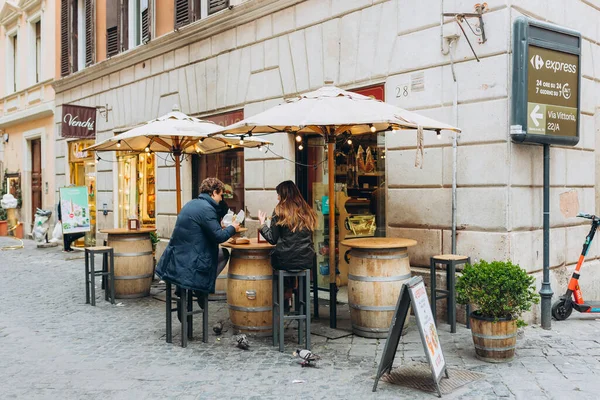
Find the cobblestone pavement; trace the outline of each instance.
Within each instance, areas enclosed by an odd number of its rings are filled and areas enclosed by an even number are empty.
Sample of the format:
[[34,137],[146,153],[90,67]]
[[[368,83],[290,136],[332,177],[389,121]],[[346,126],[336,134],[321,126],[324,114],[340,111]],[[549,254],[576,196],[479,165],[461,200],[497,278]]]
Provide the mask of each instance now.
[[[323,398],[432,399],[435,395],[381,382],[376,394],[371,392],[373,379],[386,341],[349,336],[334,340],[313,334],[313,351],[323,357],[317,368],[301,368],[291,354],[295,347],[290,328],[286,340],[286,352],[280,353],[270,345],[270,338],[252,339],[251,351],[238,350],[232,343],[230,323],[220,341],[211,331],[207,345],[201,342],[201,322],[195,322],[195,339],[184,349],[179,346],[179,335],[171,345],[164,341],[164,303],[154,297],[132,300],[121,300],[122,306],[113,306],[103,300],[103,293],[98,289],[96,308],[85,304],[82,254],[66,257],[58,248],[37,249],[32,241],[26,241],[24,250],[0,251],[0,377],[0,398],[109,399],[210,399],[223,398],[242,399]],[[600,320],[578,315],[562,323],[554,322],[550,332],[532,326],[524,330],[514,362],[504,364],[488,364],[475,359],[469,331],[461,326],[456,334],[449,334],[447,325],[440,323],[440,339],[448,365],[484,373],[486,377],[443,397],[466,399],[516,398],[521,399],[595,399],[600,397]],[[425,361],[417,330],[412,326],[400,343],[395,366]],[[225,302],[210,302],[211,323],[228,315]],[[13,243],[7,238],[0,238],[0,246]]]

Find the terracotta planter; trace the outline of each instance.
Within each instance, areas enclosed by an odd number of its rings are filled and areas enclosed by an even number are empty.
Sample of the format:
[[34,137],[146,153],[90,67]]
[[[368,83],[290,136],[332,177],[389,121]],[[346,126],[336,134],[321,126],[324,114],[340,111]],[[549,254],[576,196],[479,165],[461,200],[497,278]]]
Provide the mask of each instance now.
[[470,318],[472,335],[477,358],[487,362],[498,363],[511,361],[514,357],[517,334],[517,325],[516,320],[498,319],[495,323],[493,318],[488,318],[480,316],[472,312]]
[[8,232],[8,224],[6,220],[2,221],[0,221],[0,236],[7,236]]

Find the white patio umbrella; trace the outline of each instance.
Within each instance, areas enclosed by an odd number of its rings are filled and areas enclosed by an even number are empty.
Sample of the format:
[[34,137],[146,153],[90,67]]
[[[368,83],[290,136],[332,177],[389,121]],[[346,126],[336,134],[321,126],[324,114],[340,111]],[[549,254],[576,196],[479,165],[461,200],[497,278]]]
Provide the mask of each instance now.
[[[318,133],[324,137],[328,144],[328,186],[330,207],[329,226],[333,228],[335,221],[334,176],[334,148],[336,136],[346,134],[356,135],[403,129],[416,129],[418,133],[417,164],[423,153],[423,130],[439,131],[446,130],[461,132],[458,128],[434,120],[363,95],[343,90],[332,85],[327,85],[317,90],[304,94],[251,117],[230,125],[220,132],[224,134],[236,134],[243,138],[256,133],[275,133],[280,132],[297,135]],[[335,281],[336,268],[330,264],[331,327],[335,329],[336,279]],[[335,236],[330,234],[329,239],[330,260],[335,260]]]
[[271,144],[269,141],[252,138],[242,140],[238,137],[226,137],[222,135],[208,136],[223,129],[222,127],[212,122],[192,117],[180,112],[176,105],[172,112],[148,122],[140,126],[115,136],[89,147],[83,150],[102,151],[160,152],[172,153],[175,159],[177,212],[181,210],[180,156],[185,153],[211,154],[230,150],[241,147],[251,148]]

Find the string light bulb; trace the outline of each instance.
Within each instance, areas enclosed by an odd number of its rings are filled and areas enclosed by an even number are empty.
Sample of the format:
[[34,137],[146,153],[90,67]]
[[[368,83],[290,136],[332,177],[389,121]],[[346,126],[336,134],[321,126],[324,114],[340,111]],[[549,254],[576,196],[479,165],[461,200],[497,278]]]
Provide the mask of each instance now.
[[150,152],[150,149],[147,145],[144,150],[147,154],[148,153]]
[[242,135],[239,142],[240,145],[244,145],[244,136]]
[[298,150],[303,150],[303,146],[301,143],[298,147]]
[[121,146],[121,140],[118,140],[117,144],[116,145],[117,148],[120,148]]
[[299,142],[301,142],[302,141],[302,137],[299,135],[296,136],[296,141]]
[[199,145],[200,144],[203,142],[204,138],[200,138],[198,141]]
[[262,151],[263,150],[263,146],[261,145],[258,146],[258,151]]
[[352,139],[349,138],[347,141],[348,146],[349,145],[352,145],[353,142]]
[[369,124],[370,130],[373,134],[374,133],[376,132],[376,129],[374,125],[373,124]]
[[437,131],[436,136],[438,140],[441,140],[442,136],[441,138],[441,131]]

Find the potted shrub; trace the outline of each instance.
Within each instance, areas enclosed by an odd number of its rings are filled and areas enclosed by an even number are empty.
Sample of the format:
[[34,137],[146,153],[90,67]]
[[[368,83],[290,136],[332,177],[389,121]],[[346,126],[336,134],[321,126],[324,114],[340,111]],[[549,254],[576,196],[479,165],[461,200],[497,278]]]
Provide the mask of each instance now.
[[476,310],[471,313],[470,320],[473,340],[477,357],[482,360],[490,362],[507,362],[512,360],[514,356],[517,333],[517,328],[526,324],[520,318],[522,313],[530,310],[532,305],[539,303],[539,296],[535,291],[534,283],[535,279],[519,266],[509,261],[499,261],[487,262],[483,260],[472,265],[466,265],[456,284],[457,301],[462,304],[471,304]]

